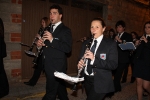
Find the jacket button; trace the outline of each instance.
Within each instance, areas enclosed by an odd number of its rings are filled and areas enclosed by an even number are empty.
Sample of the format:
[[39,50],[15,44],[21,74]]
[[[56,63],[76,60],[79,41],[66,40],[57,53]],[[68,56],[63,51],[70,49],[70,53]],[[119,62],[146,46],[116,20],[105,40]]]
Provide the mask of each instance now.
[[48,47],[47,45],[46,48]]
[[95,67],[96,67],[96,66],[95,65]]

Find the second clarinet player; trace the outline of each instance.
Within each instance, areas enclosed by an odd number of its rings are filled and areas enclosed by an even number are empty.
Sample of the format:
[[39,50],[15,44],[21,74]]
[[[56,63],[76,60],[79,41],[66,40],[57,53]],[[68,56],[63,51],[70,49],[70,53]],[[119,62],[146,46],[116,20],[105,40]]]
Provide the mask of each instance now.
[[[80,59],[77,65],[78,69],[85,67],[84,70],[84,80],[85,78],[84,85],[87,97],[87,99],[85,100],[103,100],[106,94],[114,91],[114,87],[111,70],[113,70],[117,68],[118,60],[117,46],[115,41],[112,40],[104,37],[103,32],[105,31],[106,25],[103,19],[101,18],[94,18],[91,23],[90,32],[91,30],[91,35],[94,35],[94,38],[91,45],[90,50],[85,50],[86,48],[86,44],[91,40],[85,40],[87,41],[83,42],[82,49],[81,47]],[[82,58],[82,57],[88,59],[85,63]]]

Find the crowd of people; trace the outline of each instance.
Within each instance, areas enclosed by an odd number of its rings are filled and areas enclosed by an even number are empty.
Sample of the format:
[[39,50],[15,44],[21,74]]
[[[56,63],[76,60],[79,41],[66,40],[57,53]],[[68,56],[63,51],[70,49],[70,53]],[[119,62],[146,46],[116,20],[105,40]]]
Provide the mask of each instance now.
[[[125,30],[125,22],[121,20],[117,22],[115,28],[116,28],[116,32],[114,31],[112,32],[113,28],[108,31],[109,37],[107,38],[110,38],[117,42],[117,44],[123,43],[124,41],[128,42],[132,42],[136,48],[135,50],[121,50],[121,49],[118,45],[118,67],[114,70],[112,72],[114,76],[114,80],[115,92],[109,95],[107,95],[111,97],[114,93],[122,91],[121,90],[121,83],[125,83],[127,80],[128,68],[130,64],[131,68],[131,74],[130,83],[133,83],[136,79],[137,85],[137,92],[138,100],[142,100],[142,97],[145,96],[150,96],[150,73],[149,75],[150,67],[149,59],[150,51],[150,42],[149,38],[150,32],[150,21],[146,22],[144,25],[143,29],[144,31],[142,36],[138,36],[138,34],[137,33],[133,31],[130,33],[126,33]],[[113,34],[115,34],[114,37],[113,39]]]
[[[126,29],[126,25],[124,21],[120,20],[116,22],[115,29],[111,28],[108,32],[108,37],[104,33],[106,28],[106,24],[102,18],[94,18],[91,22],[90,33],[91,31],[91,37],[85,37],[81,40],[82,44],[81,50],[79,56],[79,60],[77,64],[77,69],[84,68],[82,75],[85,79],[83,83],[86,91],[87,99],[85,100],[103,100],[103,98],[107,96],[107,94],[111,93],[111,97],[114,93],[121,92],[122,88],[121,87],[121,82],[123,83],[127,81],[128,68],[130,64],[131,66],[132,72],[131,81],[129,82],[133,83],[136,79],[137,85],[137,90],[138,100],[142,100],[143,92],[147,92],[150,97],[150,60],[149,62],[150,56],[150,21],[145,23],[144,28],[143,36],[140,37],[136,32],[127,33],[125,30]],[[63,13],[62,9],[59,5],[55,5],[55,4],[50,7],[49,12],[49,18],[45,17],[41,18],[41,24],[40,31],[43,30],[42,35],[40,32],[35,36],[39,39],[35,42],[38,50],[42,50],[42,52],[39,56],[38,63],[35,67],[34,73],[32,77],[28,82],[24,82],[24,84],[32,86],[36,85],[42,71],[44,71],[46,76],[46,93],[42,100],[56,100],[56,96],[61,100],[69,100],[64,80],[55,77],[53,72],[57,71],[66,73],[67,67],[67,54],[71,52],[72,48],[72,40],[71,29],[64,25],[62,21]],[[0,98],[8,94],[9,88],[8,82],[4,68],[3,62],[3,58],[6,57],[6,48],[4,40],[4,32],[3,27],[0,26],[0,38],[1,42],[0,49],[1,54],[0,78],[4,78],[4,82],[0,82],[1,86],[0,88]],[[135,50],[122,50],[118,45],[127,42],[133,42],[136,48]],[[5,93],[1,92],[5,90]]]

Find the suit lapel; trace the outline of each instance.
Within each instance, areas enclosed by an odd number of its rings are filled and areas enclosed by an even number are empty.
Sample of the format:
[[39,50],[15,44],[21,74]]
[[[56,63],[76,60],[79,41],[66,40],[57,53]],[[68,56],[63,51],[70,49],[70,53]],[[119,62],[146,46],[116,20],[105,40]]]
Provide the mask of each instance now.
[[105,43],[106,39],[104,36],[97,50],[96,55],[98,54],[99,56],[100,52],[102,52],[106,45],[106,41]]
[[60,31],[62,26],[63,26],[63,23],[61,23],[61,24],[57,26],[53,33],[52,33],[54,37],[58,35],[57,34],[61,33],[58,31]]

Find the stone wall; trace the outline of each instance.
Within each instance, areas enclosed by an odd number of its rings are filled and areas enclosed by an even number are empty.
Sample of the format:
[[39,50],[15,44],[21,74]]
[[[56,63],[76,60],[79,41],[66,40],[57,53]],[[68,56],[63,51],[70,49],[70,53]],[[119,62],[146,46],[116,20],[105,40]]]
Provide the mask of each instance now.
[[22,10],[22,0],[0,0],[0,16],[2,19],[4,24],[5,40],[7,48],[7,56],[8,57],[4,58],[4,62],[5,68],[9,81],[17,81],[21,79],[21,47],[19,43],[21,42],[21,26],[22,18],[21,20],[22,14],[21,16]]
[[[4,23],[5,33],[5,39],[7,47],[7,54],[8,56],[4,59],[4,63],[6,72],[9,79],[9,81],[17,81],[21,79],[21,47],[19,43],[21,42],[21,30],[22,14],[21,16],[22,10],[22,0],[0,0],[0,16],[2,19]],[[150,20],[150,15],[149,13],[150,11],[147,9],[134,3],[132,3],[128,0],[93,0],[101,3],[104,4],[104,18],[107,25],[107,29],[111,28],[115,28],[115,23],[119,20],[124,20],[126,23],[126,30],[127,32],[136,31],[139,35],[143,34],[143,24],[148,20]]]
[[136,3],[132,2],[128,0],[108,0],[109,4],[108,5],[108,10],[107,14],[108,12],[106,23],[108,27],[116,28],[115,27],[115,25],[118,20],[124,20],[126,23],[126,31],[129,32],[134,31],[138,33],[140,35],[144,34],[143,33],[143,26],[146,21],[150,20],[150,10],[146,8],[141,5],[141,6]]

